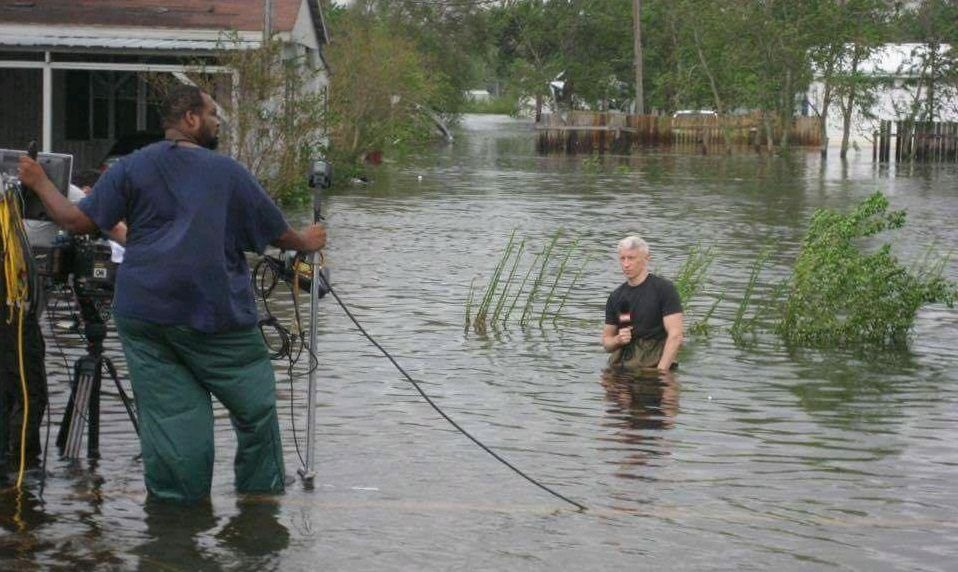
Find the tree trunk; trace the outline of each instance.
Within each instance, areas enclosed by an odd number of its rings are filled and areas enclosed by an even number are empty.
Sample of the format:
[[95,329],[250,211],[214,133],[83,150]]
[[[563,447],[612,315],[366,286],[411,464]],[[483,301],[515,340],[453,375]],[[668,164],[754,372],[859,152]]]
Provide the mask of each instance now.
[[642,4],[641,0],[633,0],[634,45],[635,73],[635,114],[640,115],[644,115],[645,111],[644,107],[643,70],[643,54],[641,40],[641,10]]
[[843,126],[843,134],[840,153],[840,159],[846,160],[849,143],[850,130],[856,92],[856,76],[859,63],[861,56],[861,51],[856,47],[853,53],[851,65],[851,78],[846,97],[842,104]]
[[781,97],[779,115],[779,119],[782,131],[780,143],[780,147],[783,151],[787,149],[789,142],[790,131],[794,113],[794,96],[792,92],[792,74],[791,69],[786,69],[786,76]]
[[926,108],[924,121],[934,121],[935,115],[936,82],[939,72],[939,68],[937,55],[938,51],[938,43],[933,43],[928,46],[929,60],[929,71],[926,92]]
[[724,121],[725,113],[725,109],[713,74],[705,58],[699,39],[698,30],[693,28],[693,37],[700,62],[707,77],[709,83],[717,113],[721,122],[721,130],[725,146],[725,153],[731,154],[731,138],[727,121]]
[[830,105],[832,87],[830,79],[827,76],[824,80],[823,89],[822,106],[819,112],[820,122],[820,133],[821,145],[820,154],[822,159],[827,159],[828,139],[828,129],[827,125],[828,117],[828,109]]
[[[828,151],[828,115],[831,102],[833,86],[832,82],[836,64],[839,56],[835,55],[827,61],[824,73],[822,78],[823,82],[823,91],[821,105],[821,109],[817,110],[821,122],[820,127],[820,135],[821,145],[820,154],[822,159],[826,159]],[[841,54],[841,49],[836,50]]]
[[[676,56],[680,51],[681,42],[679,41],[678,32],[676,28],[676,18],[675,13],[670,10],[668,19],[672,42],[672,58],[675,64],[675,71],[676,77],[683,78],[682,58]],[[667,96],[667,102],[671,109],[676,110],[681,100],[679,90],[673,87],[674,82],[666,82]]]
[[767,111],[762,111],[762,121],[765,131],[766,144],[766,148],[767,152],[771,155],[774,150],[774,144],[773,131],[770,119]]

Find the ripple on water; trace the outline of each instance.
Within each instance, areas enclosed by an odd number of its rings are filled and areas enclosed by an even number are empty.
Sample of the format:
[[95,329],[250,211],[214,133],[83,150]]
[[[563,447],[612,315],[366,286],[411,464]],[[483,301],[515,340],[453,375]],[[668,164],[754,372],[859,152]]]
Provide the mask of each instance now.
[[[817,155],[706,157],[647,152],[633,157],[606,157],[602,173],[585,172],[576,158],[535,155],[532,132],[509,118],[467,117],[456,143],[380,169],[368,187],[337,190],[325,198],[331,238],[327,256],[336,289],[362,323],[457,422],[524,471],[591,508],[582,515],[510,472],[453,430],[355,329],[330,296],[320,303],[316,491],[307,492],[297,483],[280,499],[236,499],[231,468],[234,439],[224,411],[217,407],[217,455],[212,504],[171,518],[145,509],[138,444],[114,395],[104,396],[101,460],[74,464],[51,456],[43,506],[34,497],[17,504],[5,496],[0,523],[9,534],[0,538],[0,561],[46,568],[314,568],[317,561],[332,569],[509,569],[634,569],[637,564],[672,569],[754,568],[950,569],[958,553],[953,515],[958,508],[958,360],[953,352],[954,310],[936,306],[920,311],[909,350],[891,352],[789,349],[765,333],[743,346],[728,335],[753,262],[769,244],[774,248],[755,295],[759,307],[786,275],[800,246],[806,220],[818,207],[847,207],[879,188],[890,195],[894,208],[907,208],[911,221],[893,247],[904,260],[918,259],[931,243],[956,244],[958,170],[948,166],[914,176],[876,171],[867,161],[820,164]],[[690,306],[692,320],[720,297],[710,337],[690,336],[674,379],[609,380],[598,341],[606,295],[620,280],[612,247],[618,238],[635,231],[651,241],[654,272],[673,277],[691,245],[713,246],[714,259],[701,299]],[[484,335],[463,329],[470,281],[483,287],[513,230],[526,238],[530,256],[558,228],[579,241],[574,261],[590,260],[562,310],[566,320],[493,328]],[[303,448],[305,365],[301,363],[290,390],[288,374],[277,370],[280,419],[289,473],[299,465],[291,428]],[[59,346],[48,342],[51,408],[58,421],[68,395],[69,365],[84,352],[75,335],[58,332]],[[111,332],[106,349],[125,373],[120,347]],[[292,303],[277,299],[275,312],[288,319]],[[56,323],[70,321],[66,304],[54,311]],[[958,279],[952,263],[944,275]]]

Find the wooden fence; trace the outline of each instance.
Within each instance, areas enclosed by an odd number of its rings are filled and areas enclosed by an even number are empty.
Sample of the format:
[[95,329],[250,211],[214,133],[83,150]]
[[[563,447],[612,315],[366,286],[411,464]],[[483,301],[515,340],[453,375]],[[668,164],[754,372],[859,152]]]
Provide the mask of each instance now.
[[[612,112],[592,112],[575,111],[564,115],[563,120],[552,114],[544,114],[535,128],[539,131],[537,147],[540,152],[564,151],[570,153],[627,153],[637,146],[673,146],[706,153],[725,149],[725,133],[731,145],[740,148],[755,148],[765,144],[765,133],[760,115],[756,114],[737,116],[677,116],[631,115]],[[815,117],[801,117],[795,119],[790,127],[789,144],[795,146],[820,146],[820,120]],[[776,146],[780,140],[782,132],[777,126],[771,135]]]
[[894,162],[958,162],[958,122],[922,122],[881,120],[879,130],[874,136],[873,161],[887,163],[891,161],[892,145],[891,141],[894,137]]

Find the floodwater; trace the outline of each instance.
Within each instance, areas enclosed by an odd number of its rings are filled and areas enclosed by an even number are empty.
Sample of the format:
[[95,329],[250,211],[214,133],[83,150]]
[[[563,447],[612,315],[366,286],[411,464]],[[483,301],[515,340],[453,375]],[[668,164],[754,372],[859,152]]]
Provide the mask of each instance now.
[[[233,489],[231,427],[219,409],[216,470],[211,505],[192,509],[146,508],[137,440],[114,391],[104,391],[100,460],[72,464],[51,454],[41,503],[37,474],[29,476],[26,494],[0,496],[0,567],[7,569],[282,570],[514,570],[757,569],[954,570],[958,549],[958,359],[954,350],[958,311],[935,305],[920,311],[908,350],[787,349],[772,334],[760,334],[748,346],[736,345],[727,332],[748,280],[750,266],[767,244],[777,245],[757,292],[759,303],[788,271],[811,213],[818,207],[848,208],[877,189],[887,193],[894,208],[907,208],[910,223],[893,237],[895,253],[910,263],[932,246],[945,251],[958,245],[958,170],[954,165],[895,170],[873,166],[868,148],[844,163],[801,152],[788,158],[698,156],[663,151],[600,160],[536,155],[528,124],[502,117],[466,117],[455,144],[380,167],[372,184],[336,190],[325,199],[331,242],[326,256],[337,292],[364,326],[459,424],[531,476],[589,508],[583,512],[531,485],[453,430],[357,331],[329,295],[320,303],[316,488],[308,491],[296,480],[280,498],[238,498]],[[652,244],[654,272],[673,277],[691,245],[712,245],[715,259],[689,322],[722,294],[709,336],[689,336],[672,380],[603,378],[604,355],[598,341],[606,294],[621,281],[614,250],[615,240],[637,231]],[[513,229],[535,251],[560,227],[565,241],[579,240],[572,267],[591,257],[556,321],[511,323],[480,334],[463,328],[471,281],[485,286]],[[67,397],[66,366],[82,352],[61,308],[54,310],[48,347],[55,433]],[[304,378],[290,382],[278,364],[280,407],[288,473],[295,474],[304,440]],[[111,336],[107,352],[125,372],[116,341]],[[952,261],[944,273],[958,280],[958,266]],[[283,318],[290,319],[290,306],[277,303]]]

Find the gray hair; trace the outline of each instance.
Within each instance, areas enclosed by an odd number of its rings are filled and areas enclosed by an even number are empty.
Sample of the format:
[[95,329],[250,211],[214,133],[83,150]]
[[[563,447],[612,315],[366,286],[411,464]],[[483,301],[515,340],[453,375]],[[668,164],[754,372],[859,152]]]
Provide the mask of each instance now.
[[638,236],[634,235],[631,235],[624,238],[618,242],[618,249],[632,250],[637,249],[647,254],[651,253],[648,243]]

